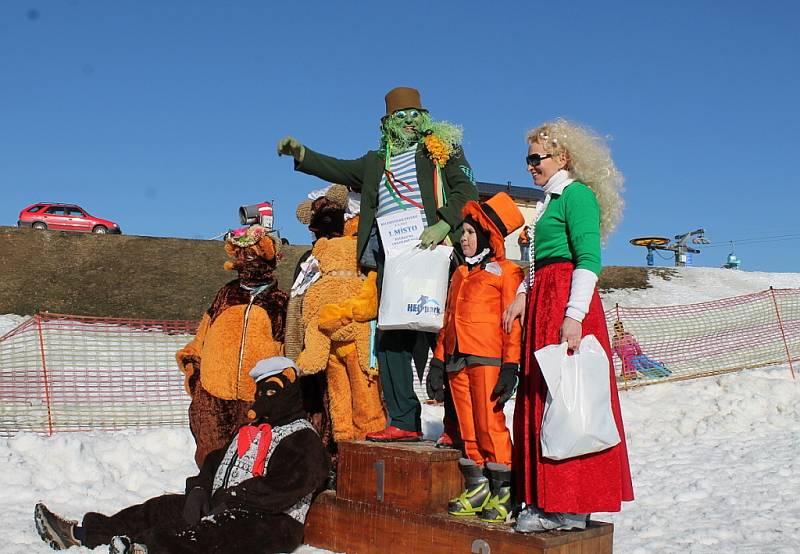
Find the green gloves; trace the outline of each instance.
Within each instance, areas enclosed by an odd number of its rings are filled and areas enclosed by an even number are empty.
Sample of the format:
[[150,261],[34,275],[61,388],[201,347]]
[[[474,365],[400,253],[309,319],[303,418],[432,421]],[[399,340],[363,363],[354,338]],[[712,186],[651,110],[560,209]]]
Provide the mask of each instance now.
[[305,149],[303,145],[296,139],[290,136],[286,136],[279,141],[277,147],[277,152],[279,156],[284,155],[291,155],[296,161],[300,162],[303,160]]
[[445,220],[441,220],[436,223],[426,228],[422,233],[420,237],[420,248],[429,248],[433,249],[445,239],[451,229],[450,225]]

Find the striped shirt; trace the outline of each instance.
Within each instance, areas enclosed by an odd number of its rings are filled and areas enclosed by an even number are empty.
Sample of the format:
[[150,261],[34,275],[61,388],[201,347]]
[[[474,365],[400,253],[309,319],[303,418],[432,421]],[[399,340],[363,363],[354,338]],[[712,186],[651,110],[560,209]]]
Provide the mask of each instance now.
[[424,225],[427,226],[424,209],[421,209],[422,199],[417,177],[417,170],[415,161],[416,145],[410,149],[390,157],[390,165],[391,179],[387,180],[387,176],[385,171],[379,185],[377,218],[407,209],[420,209]]

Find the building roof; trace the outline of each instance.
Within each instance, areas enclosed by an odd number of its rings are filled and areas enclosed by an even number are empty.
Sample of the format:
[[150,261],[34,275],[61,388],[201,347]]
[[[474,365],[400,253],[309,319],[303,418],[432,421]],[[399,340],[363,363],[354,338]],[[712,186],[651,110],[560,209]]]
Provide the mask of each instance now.
[[500,184],[478,181],[476,183],[480,199],[488,198],[500,192],[505,192],[516,201],[534,202],[544,199],[544,193],[541,189],[530,186],[525,187],[512,185],[510,181],[505,184]]

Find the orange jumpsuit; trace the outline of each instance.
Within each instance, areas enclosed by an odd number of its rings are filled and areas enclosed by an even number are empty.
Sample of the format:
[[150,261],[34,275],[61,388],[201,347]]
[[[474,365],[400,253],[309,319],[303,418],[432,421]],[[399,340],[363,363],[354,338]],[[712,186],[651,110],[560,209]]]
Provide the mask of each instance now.
[[510,335],[502,330],[502,314],[506,307],[514,301],[517,289],[524,277],[521,268],[513,262],[504,259],[477,266],[470,271],[466,265],[459,266],[452,279],[449,291],[443,327],[440,331],[434,356],[445,364],[467,456],[481,466],[487,461],[512,465],[512,448],[510,434],[506,424],[504,412],[491,397],[500,372],[501,364],[519,364],[522,332],[519,319],[515,320]]

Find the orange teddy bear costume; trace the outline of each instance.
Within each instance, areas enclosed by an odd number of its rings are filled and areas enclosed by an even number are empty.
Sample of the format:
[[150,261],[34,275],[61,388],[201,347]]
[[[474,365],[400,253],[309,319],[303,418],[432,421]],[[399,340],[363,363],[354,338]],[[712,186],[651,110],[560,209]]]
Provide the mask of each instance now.
[[387,423],[380,395],[377,368],[370,368],[370,321],[377,316],[377,297],[376,272],[371,272],[366,277],[359,272],[356,257],[356,239],[357,217],[346,222],[345,236],[330,239],[320,238],[313,247],[312,254],[319,262],[321,277],[308,288],[303,301],[302,318],[305,329],[304,348],[296,360],[302,374],[309,375],[323,370],[327,373],[329,405],[334,441],[363,440],[367,433],[383,429]]
[[238,428],[248,421],[247,412],[254,400],[256,385],[249,372],[259,360],[282,354],[285,319],[288,295],[277,288],[275,276],[277,243],[260,224],[226,234],[224,249],[234,260],[225,263],[225,269],[238,271],[240,277],[228,283],[220,289],[210,307],[203,316],[194,339],[175,353],[178,366],[185,376],[185,388],[192,398],[189,410],[190,428],[196,442],[195,460],[199,468],[209,452],[223,447]]

